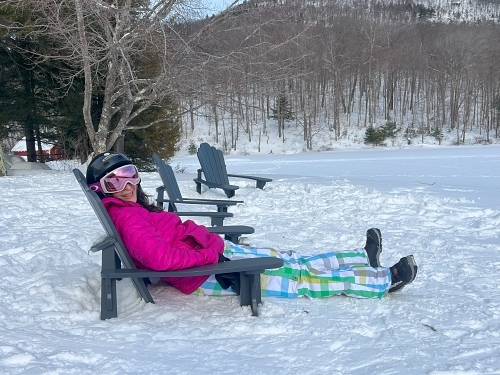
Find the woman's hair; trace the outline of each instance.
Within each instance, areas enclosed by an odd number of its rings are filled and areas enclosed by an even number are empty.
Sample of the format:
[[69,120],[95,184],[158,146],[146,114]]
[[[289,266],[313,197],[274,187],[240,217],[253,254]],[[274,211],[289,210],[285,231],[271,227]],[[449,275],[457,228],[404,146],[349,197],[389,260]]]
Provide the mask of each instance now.
[[143,190],[140,184],[137,185],[137,203],[139,204],[151,212],[159,212],[164,211],[163,207],[158,206],[149,202],[149,197]]

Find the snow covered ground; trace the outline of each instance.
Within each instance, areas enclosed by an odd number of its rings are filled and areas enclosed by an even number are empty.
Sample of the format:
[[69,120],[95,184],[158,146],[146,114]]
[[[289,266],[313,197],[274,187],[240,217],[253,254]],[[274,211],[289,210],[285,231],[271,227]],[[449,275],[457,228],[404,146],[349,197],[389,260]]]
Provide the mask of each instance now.
[[[396,149],[339,150],[330,152],[289,155],[226,156],[226,162],[231,173],[267,175],[275,180],[263,190],[255,189],[250,181],[236,181],[241,187],[234,198],[246,202],[229,210],[235,214],[226,224],[254,225],[256,232],[248,238],[252,244],[317,253],[332,249],[350,249],[363,245],[367,228],[377,226],[383,231],[382,263],[389,266],[412,252],[420,268],[415,282],[401,292],[376,301],[339,297],[318,300],[265,298],[258,318],[252,317],[248,308],[240,308],[237,297],[184,296],[167,285],[150,288],[156,304],[143,304],[128,280],[119,281],[119,318],[100,321],[100,256],[87,251],[103,230],[71,173],[67,172],[0,178],[0,318],[0,374],[323,374],[500,374],[500,146],[415,147]],[[179,156],[171,162],[187,171],[176,176],[184,196],[198,197],[192,180],[199,165],[195,156]],[[152,195],[161,181],[156,173],[144,173],[142,186]],[[203,198],[225,198],[220,191],[204,191]]]

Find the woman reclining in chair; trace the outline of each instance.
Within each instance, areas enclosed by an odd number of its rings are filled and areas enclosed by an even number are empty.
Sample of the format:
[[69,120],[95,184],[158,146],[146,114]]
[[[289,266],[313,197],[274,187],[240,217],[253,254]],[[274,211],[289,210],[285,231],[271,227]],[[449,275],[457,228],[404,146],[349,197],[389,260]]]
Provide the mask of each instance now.
[[[278,269],[265,271],[261,278],[262,296],[298,297],[305,296],[316,298],[343,294],[348,296],[364,298],[378,298],[401,289],[415,279],[417,268],[412,254],[402,258],[390,268],[380,266],[379,257],[382,250],[382,240],[380,230],[376,228],[368,229],[365,247],[347,251],[335,251],[309,256],[302,255],[294,251],[278,251],[271,248],[258,248],[234,244],[224,240],[217,234],[209,233],[207,228],[190,220],[182,221],[175,213],[167,212],[160,207],[150,204],[140,185],[140,177],[137,169],[125,155],[114,152],[106,152],[95,157],[88,166],[86,177],[88,186],[101,196],[103,203],[124,243],[138,268],[156,270],[175,270],[249,257],[272,256],[282,258],[285,265]],[[205,276],[174,278],[164,278],[167,282],[185,294],[197,293],[209,295],[217,295],[239,293],[239,278],[237,273]]]

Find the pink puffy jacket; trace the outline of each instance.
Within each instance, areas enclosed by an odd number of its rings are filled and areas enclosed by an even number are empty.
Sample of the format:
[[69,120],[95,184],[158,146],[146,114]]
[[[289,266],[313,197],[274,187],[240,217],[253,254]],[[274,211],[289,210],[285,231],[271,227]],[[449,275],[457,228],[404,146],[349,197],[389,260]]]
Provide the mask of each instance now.
[[[103,202],[126,247],[138,268],[156,270],[174,270],[216,263],[218,262],[218,254],[223,252],[224,246],[222,238],[216,234],[209,233],[206,227],[197,224],[190,220],[182,222],[176,214],[168,212],[150,212],[139,204],[132,202],[127,202],[111,197],[105,197]],[[193,293],[209,276],[198,276],[197,277],[167,278],[163,279],[185,294]]]

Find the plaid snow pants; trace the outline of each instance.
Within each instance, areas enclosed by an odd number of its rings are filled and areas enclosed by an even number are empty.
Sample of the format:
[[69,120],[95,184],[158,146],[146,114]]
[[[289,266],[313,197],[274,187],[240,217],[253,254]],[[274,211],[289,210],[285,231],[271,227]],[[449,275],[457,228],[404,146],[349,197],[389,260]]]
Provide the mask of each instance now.
[[[261,275],[261,282],[262,296],[291,297],[306,296],[312,298],[328,297],[342,294],[348,296],[362,298],[380,298],[384,296],[391,284],[391,274],[389,268],[384,267],[374,268],[370,266],[366,252],[363,248],[347,251],[331,252],[309,256],[302,255],[294,251],[278,251],[272,248],[261,248],[237,245],[225,240],[224,255],[231,259],[262,257],[277,257],[283,259],[285,265],[279,269],[267,270]],[[234,295],[231,289],[227,290],[222,289],[215,279],[213,274],[193,293],[208,295]]]

